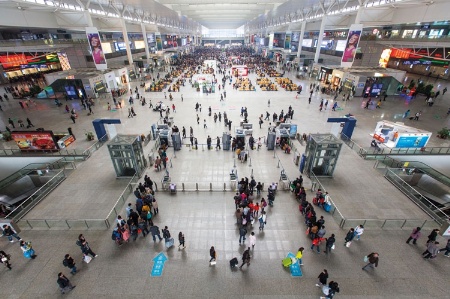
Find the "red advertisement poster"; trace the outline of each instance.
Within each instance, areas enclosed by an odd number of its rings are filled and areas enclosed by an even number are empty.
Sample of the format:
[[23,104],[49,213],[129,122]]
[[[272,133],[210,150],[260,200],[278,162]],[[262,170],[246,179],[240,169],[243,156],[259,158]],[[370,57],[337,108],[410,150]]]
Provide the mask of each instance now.
[[59,149],[53,138],[53,133],[50,131],[45,131],[43,132],[11,132],[11,136],[21,150],[57,150]]

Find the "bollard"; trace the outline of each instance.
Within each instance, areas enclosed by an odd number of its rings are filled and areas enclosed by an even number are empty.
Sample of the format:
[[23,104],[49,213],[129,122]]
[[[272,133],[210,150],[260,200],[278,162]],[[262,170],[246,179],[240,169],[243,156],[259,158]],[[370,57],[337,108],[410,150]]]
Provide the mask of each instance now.
[[275,150],[274,148],[274,153],[273,157],[274,159],[276,155],[275,154]]
[[170,159],[170,168],[172,168],[172,159]]
[[280,160],[278,158],[278,163],[277,168],[280,168]]
[[251,171],[251,175],[253,178],[253,168]]
[[198,191],[198,183],[196,183],[196,191]]
[[182,190],[184,193],[185,189],[185,185],[183,181],[182,186]]
[[249,160],[249,167],[252,167],[251,160],[252,162],[251,158],[249,158],[250,162]]
[[204,151],[204,145],[202,143],[202,151]]
[[235,163],[236,159],[234,157],[234,168],[236,168],[236,161]]
[[210,192],[212,192],[212,183],[210,183]]
[[223,187],[223,191],[226,191],[226,183],[224,181]]

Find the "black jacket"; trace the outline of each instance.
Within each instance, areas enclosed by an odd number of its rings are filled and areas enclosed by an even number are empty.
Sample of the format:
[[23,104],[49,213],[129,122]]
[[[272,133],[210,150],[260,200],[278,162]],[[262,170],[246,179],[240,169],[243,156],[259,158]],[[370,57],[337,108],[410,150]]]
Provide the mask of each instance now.
[[63,277],[58,277],[58,278],[57,282],[60,288],[64,288],[68,286],[69,285],[69,281],[68,278],[63,275],[61,276]]
[[333,237],[329,237],[328,239],[327,237],[326,243],[326,247],[331,247],[335,242],[335,238]]
[[328,274],[323,272],[321,272],[318,277],[319,280],[321,284],[326,285],[328,277]]
[[72,257],[68,257],[70,258],[64,259],[63,263],[66,267],[71,268],[73,268],[75,266],[75,262],[73,258]]

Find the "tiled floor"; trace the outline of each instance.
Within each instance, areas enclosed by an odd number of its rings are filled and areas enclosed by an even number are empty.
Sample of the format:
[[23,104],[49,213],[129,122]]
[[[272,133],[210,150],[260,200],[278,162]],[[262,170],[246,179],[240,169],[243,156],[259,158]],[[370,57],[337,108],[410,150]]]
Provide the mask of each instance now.
[[[329,259],[306,250],[303,278],[294,279],[281,267],[281,258],[300,246],[309,247],[310,242],[306,237],[296,201],[291,198],[291,194],[280,192],[273,209],[269,210],[268,225],[264,233],[258,235],[258,242],[250,269],[242,271],[229,271],[228,260],[234,256],[240,256],[244,248],[238,244],[238,234],[234,226],[232,192],[192,192],[183,193],[179,191],[176,195],[158,194],[161,212],[156,221],[160,227],[168,224],[174,237],[181,230],[185,233],[188,248],[180,253],[174,248],[167,253],[169,258],[161,278],[149,278],[153,257],[160,251],[165,251],[162,244],[153,245],[153,241],[146,239],[117,248],[111,240],[109,231],[84,231],[94,250],[101,255],[89,265],[82,264],[78,249],[74,243],[79,231],[25,231],[21,236],[32,240],[39,256],[34,262],[23,259],[17,244],[10,244],[4,239],[0,239],[1,249],[13,254],[13,270],[9,273],[3,268],[0,276],[1,294],[3,298],[48,298],[57,296],[56,273],[63,270],[61,259],[69,251],[77,260],[81,270],[72,280],[79,287],[67,296],[75,298],[109,297],[196,298],[318,298],[321,292],[314,286],[317,276],[324,267],[330,271],[330,279],[340,282],[341,292],[335,298],[442,298],[447,297],[446,280],[449,273],[448,260],[441,255],[434,261],[423,261],[419,255],[424,249],[424,240],[415,248],[404,243],[409,231],[366,231],[363,240],[346,249],[341,243],[345,233],[329,215],[325,215],[328,234],[336,233],[338,237],[337,249]],[[219,102],[219,94],[209,95],[198,94],[188,85],[179,93],[173,93],[177,113],[172,113],[179,128],[192,126],[199,143],[206,143],[207,136],[220,136],[226,130],[222,123],[215,123],[207,113],[208,105],[215,112],[226,111],[233,123],[233,130],[240,120],[239,112],[242,105],[249,109],[249,120],[254,123],[254,137],[266,136],[268,121],[259,129],[257,122],[259,114],[287,111],[289,104],[295,109],[294,122],[298,124],[300,133],[328,133],[330,128],[327,117],[354,113],[358,121],[353,139],[362,144],[370,144],[369,134],[379,119],[392,119],[407,109],[425,111],[420,121],[413,124],[421,128],[435,131],[449,123],[445,117],[449,99],[447,94],[428,110],[419,98],[407,104],[402,98],[388,98],[380,110],[363,110],[360,97],[343,104],[344,111],[317,111],[321,95],[316,93],[310,106],[307,101],[309,82],[296,80],[291,73],[292,80],[305,86],[303,94],[296,100],[294,92],[242,92],[226,87],[227,95],[225,102]],[[363,160],[344,145],[334,178],[322,182],[347,218],[427,218],[422,212],[372,168],[373,162]],[[61,217],[81,215],[88,217],[101,217],[116,200],[123,188],[123,182],[116,179],[107,148],[103,147],[84,163],[59,187],[27,217]],[[151,125],[159,119],[159,114],[135,103],[137,118],[127,119],[127,98],[123,97],[124,109],[116,111],[106,111],[108,99],[97,99],[93,117],[82,111],[75,125],[61,109],[55,107],[51,102],[39,101],[37,106],[23,111],[14,100],[3,104],[2,120],[30,117],[36,126],[57,131],[72,127],[78,139],[70,148],[86,149],[91,143],[84,140],[84,131],[92,131],[92,120],[96,118],[121,118],[122,124],[117,126],[117,132],[125,134],[140,134],[149,132]],[[211,182],[215,190],[229,182],[229,173],[235,163],[232,152],[209,150],[190,150],[185,147],[175,155],[171,148],[168,153],[172,163],[168,168],[173,181],[181,188],[181,182],[190,190],[199,182],[199,189],[208,189]],[[277,149],[276,154],[263,148],[259,151],[251,151],[248,163],[235,162],[239,177],[255,175],[256,180],[266,183],[277,181],[283,168],[291,179],[299,175],[298,167],[293,163],[293,154],[287,155]],[[381,256],[380,266],[376,271],[361,272],[362,257],[372,251],[378,251]],[[208,267],[208,250],[211,245],[216,246],[219,256],[218,266]],[[208,128],[196,124],[195,102],[202,103],[201,119],[207,119]],[[161,93],[145,93],[146,99],[155,103],[160,100],[172,105]],[[160,181],[164,172],[155,173],[151,167],[147,172],[155,181]],[[449,145],[433,136],[430,146]],[[144,150],[147,155],[153,147],[152,141]],[[14,147],[12,143],[0,143],[3,148]],[[303,153],[304,147],[295,142],[299,152]],[[80,107],[76,102],[70,102],[72,107]],[[304,182],[308,188],[311,184],[307,178]],[[249,77],[254,81],[255,75]]]

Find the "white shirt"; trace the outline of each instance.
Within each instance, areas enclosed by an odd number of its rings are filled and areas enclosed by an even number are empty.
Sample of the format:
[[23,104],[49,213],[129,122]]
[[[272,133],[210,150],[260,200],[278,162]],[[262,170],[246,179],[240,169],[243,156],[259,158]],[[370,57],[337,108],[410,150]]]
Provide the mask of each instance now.
[[249,236],[250,243],[251,245],[255,245],[256,243],[256,236],[252,235]]

